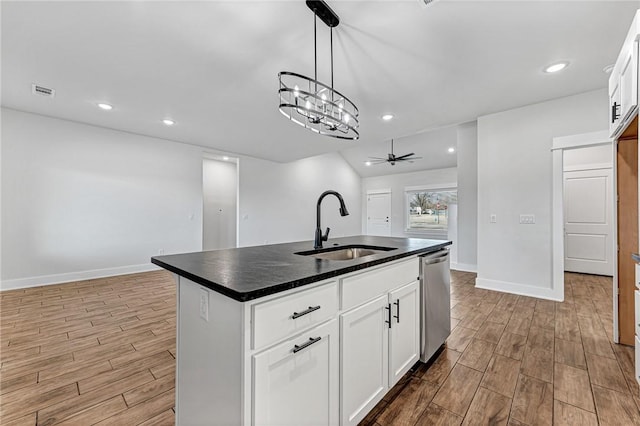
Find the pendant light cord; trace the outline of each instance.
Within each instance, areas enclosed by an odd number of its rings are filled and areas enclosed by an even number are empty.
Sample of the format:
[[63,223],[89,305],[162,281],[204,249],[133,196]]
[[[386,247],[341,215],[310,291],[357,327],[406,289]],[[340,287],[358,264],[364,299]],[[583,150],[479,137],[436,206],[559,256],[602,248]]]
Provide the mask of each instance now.
[[[314,75],[314,80],[318,81],[317,72],[317,34],[316,25],[317,19],[317,15],[314,11],[314,68],[315,66]],[[316,84],[316,92],[317,90],[317,82]]]

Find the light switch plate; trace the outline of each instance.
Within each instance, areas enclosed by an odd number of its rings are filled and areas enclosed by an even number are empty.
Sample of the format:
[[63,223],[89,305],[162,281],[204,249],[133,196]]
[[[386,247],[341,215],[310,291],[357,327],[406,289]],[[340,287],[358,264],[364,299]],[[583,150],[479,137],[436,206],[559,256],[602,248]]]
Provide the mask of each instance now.
[[491,214],[490,217],[490,223],[496,223],[497,221],[497,215],[495,214]]
[[535,224],[535,215],[531,214],[520,214],[520,224]]

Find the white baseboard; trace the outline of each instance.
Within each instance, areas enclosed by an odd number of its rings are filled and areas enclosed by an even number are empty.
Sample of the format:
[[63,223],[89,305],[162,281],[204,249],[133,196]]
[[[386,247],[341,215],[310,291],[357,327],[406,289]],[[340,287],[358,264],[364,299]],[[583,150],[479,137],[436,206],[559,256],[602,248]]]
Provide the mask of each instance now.
[[557,294],[560,292],[554,289],[527,285],[525,284],[486,279],[480,278],[476,278],[476,287],[478,288],[492,290],[526,296],[556,301],[560,302],[564,301],[564,294]]
[[16,279],[4,280],[0,282],[0,291],[28,288],[62,283],[76,281],[99,278],[143,272],[153,271],[161,269],[155,265],[150,263],[143,264],[92,270],[42,276],[31,277]]
[[458,271],[469,272],[477,273],[477,265],[473,264],[455,263],[451,263],[450,265],[450,269]]

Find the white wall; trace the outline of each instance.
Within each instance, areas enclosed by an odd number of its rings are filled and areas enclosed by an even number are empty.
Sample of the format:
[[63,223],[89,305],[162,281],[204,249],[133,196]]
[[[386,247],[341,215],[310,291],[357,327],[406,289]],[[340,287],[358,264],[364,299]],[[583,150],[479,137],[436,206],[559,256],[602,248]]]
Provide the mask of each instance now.
[[151,268],[149,258],[163,249],[166,254],[201,250],[202,161],[199,149],[176,143],[2,108],[2,289],[137,271]]
[[[202,250],[203,171],[203,148],[2,108],[1,267],[2,290],[134,272],[151,269],[150,258],[163,249],[166,254]],[[335,189],[343,194],[351,215],[345,218],[339,217],[337,200],[327,197],[323,203],[323,225],[332,227],[331,237],[361,233],[361,182],[359,177],[338,153],[321,156],[284,164],[240,156],[239,171],[239,245],[248,245],[313,239],[315,227],[315,207],[317,198],[325,189]]]
[[238,174],[236,161],[222,161],[205,158],[202,163],[203,171],[203,250],[223,249],[237,247],[237,223]]
[[362,179],[362,193],[361,197],[362,209],[362,234],[366,234],[366,195],[368,190],[391,189],[392,218],[391,235],[398,237],[417,237],[432,238],[424,234],[411,232],[406,232],[405,201],[405,188],[426,185],[448,185],[457,183],[457,172],[456,168],[447,168],[443,169],[439,169],[372,177]]
[[478,172],[477,166],[478,158],[477,123],[473,122],[457,126],[457,170],[458,192],[458,254],[457,264],[451,266],[455,269],[473,272],[477,271],[477,228],[478,218],[477,214],[478,196],[477,176]]
[[[556,137],[597,131],[607,127],[607,93],[604,89],[480,117],[478,121],[478,267],[477,286],[546,298],[559,299],[563,297],[559,289],[552,288],[551,216],[552,138]],[[519,225],[519,214],[535,214],[536,223],[532,225]],[[490,214],[497,214],[497,223],[489,223]]]
[[239,219],[240,223],[239,246],[245,246],[307,240],[313,241],[316,224],[316,202],[321,193],[329,189],[337,190],[343,197],[350,215],[342,218],[338,213],[339,203],[335,197],[329,196],[324,199],[322,205],[322,228],[331,227],[330,239],[340,236],[359,235],[361,230],[361,179],[339,153],[330,153],[289,163],[278,163],[252,158],[242,158],[239,171]]

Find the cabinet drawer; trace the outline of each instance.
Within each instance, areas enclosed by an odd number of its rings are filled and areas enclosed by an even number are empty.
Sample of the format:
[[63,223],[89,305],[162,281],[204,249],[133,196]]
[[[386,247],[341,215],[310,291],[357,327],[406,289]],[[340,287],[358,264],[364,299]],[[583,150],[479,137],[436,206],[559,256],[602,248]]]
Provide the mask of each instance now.
[[640,291],[636,290],[635,291],[635,332],[636,336],[640,336]]
[[252,348],[256,349],[311,327],[331,318],[337,314],[338,306],[338,287],[336,281],[307,290],[301,291],[291,295],[254,305],[252,309]]
[[419,275],[419,261],[415,256],[408,260],[393,264],[386,264],[373,270],[341,279],[341,309],[346,310],[359,305],[378,296],[386,293],[402,285],[415,281]]

